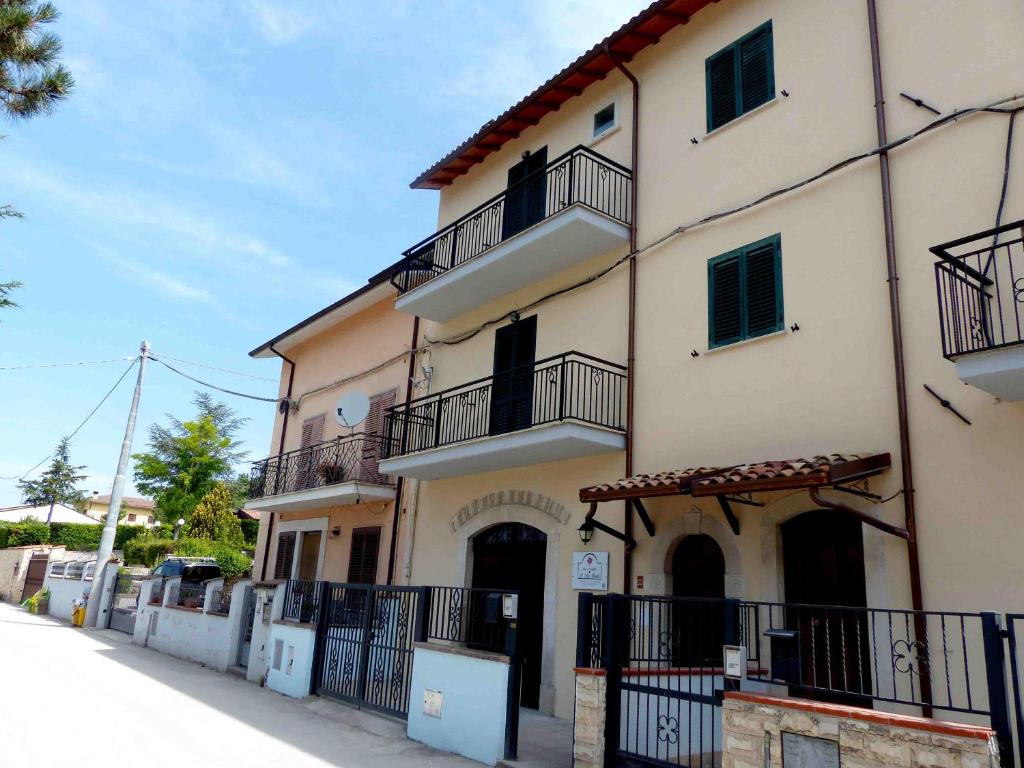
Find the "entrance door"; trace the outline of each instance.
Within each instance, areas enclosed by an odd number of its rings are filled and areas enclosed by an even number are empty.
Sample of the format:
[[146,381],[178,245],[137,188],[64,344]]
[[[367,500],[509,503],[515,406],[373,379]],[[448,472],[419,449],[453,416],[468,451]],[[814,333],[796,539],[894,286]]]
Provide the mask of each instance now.
[[725,559],[720,547],[710,536],[699,534],[685,537],[677,546],[672,558],[672,594],[676,597],[693,598],[697,600],[679,601],[672,603],[672,662],[674,666],[687,667],[721,666],[724,637],[724,620],[721,603],[702,600],[706,598],[724,599],[725,595]]
[[32,554],[28,564],[25,581],[21,598],[22,601],[26,600],[42,588],[45,578],[49,557],[47,553]]
[[297,578],[302,581],[315,581],[317,577],[317,570],[321,539],[321,531],[310,531],[302,534],[300,557]]
[[[867,619],[864,611],[842,611],[842,607],[866,608],[866,587],[862,525],[855,519],[829,511],[816,511],[803,514],[784,523],[782,530],[786,602],[833,608],[788,608],[787,625],[799,632],[800,683],[793,692],[800,696],[870,707],[871,683]],[[828,693],[817,689],[832,689]]]
[[535,315],[498,329],[495,336],[495,341],[491,403],[490,434],[496,435],[528,428],[532,424],[533,406],[533,383],[537,324]]
[[545,146],[511,167],[508,172],[508,180],[503,215],[502,239],[507,239],[538,222],[544,218],[546,206],[546,175],[543,170],[547,164],[547,147]]
[[473,560],[472,587],[499,590],[515,590],[519,592],[517,634],[518,646],[522,664],[521,706],[538,709],[541,675],[546,545],[546,535],[537,529],[520,523],[506,523],[487,529],[473,538]]

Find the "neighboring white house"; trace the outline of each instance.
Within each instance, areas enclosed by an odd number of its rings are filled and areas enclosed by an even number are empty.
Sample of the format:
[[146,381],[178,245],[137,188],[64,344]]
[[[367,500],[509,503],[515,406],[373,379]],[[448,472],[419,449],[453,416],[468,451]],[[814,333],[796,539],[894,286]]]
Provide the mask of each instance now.
[[[10,507],[0,508],[0,522],[6,522],[10,523],[19,522],[29,517],[46,523],[50,510],[50,504],[35,506],[26,504]],[[63,504],[58,503],[53,506],[53,511],[49,522],[96,524],[95,520]]]

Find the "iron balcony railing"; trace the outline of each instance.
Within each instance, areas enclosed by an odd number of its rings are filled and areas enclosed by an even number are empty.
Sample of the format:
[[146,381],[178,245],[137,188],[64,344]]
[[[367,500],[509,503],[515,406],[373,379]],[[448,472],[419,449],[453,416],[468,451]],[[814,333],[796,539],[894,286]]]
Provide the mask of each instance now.
[[391,458],[488,436],[509,433],[540,425],[570,420],[621,431],[625,429],[624,395],[626,384],[626,367],[577,352],[566,353],[463,384],[389,409],[385,416],[385,439],[382,444],[382,458]]
[[941,259],[935,264],[940,326],[944,356],[948,358],[1024,343],[1024,220],[1012,223],[930,248]]
[[318,443],[259,461],[254,463],[250,473],[248,499],[255,499],[356,481],[390,486],[394,482],[387,476],[380,473],[378,466],[381,442],[379,436],[359,433]]
[[405,251],[399,269],[391,280],[400,293],[405,293],[474,258],[531,226],[575,205],[584,206],[627,225],[631,222],[631,170],[583,146],[577,146],[479,206],[433,235]]

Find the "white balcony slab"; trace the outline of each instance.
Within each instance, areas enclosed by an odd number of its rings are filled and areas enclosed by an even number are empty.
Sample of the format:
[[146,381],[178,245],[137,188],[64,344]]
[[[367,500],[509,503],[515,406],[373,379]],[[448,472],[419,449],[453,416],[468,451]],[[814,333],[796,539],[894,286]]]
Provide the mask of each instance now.
[[579,205],[573,205],[399,297],[395,305],[397,310],[439,322],[444,322],[517,290],[545,279],[561,271],[629,243],[629,227],[604,215]]
[[606,453],[625,449],[625,436],[620,432],[575,422],[564,422],[530,428],[522,431],[487,437],[380,461],[380,470],[389,474],[424,480],[439,479]]
[[337,483],[338,484],[268,496],[246,501],[246,508],[276,512],[294,511],[355,504],[362,502],[377,502],[394,500],[395,495],[395,486],[358,482]]
[[955,362],[957,375],[964,382],[1007,401],[1017,401],[1024,400],[1024,344],[975,353],[957,358]]

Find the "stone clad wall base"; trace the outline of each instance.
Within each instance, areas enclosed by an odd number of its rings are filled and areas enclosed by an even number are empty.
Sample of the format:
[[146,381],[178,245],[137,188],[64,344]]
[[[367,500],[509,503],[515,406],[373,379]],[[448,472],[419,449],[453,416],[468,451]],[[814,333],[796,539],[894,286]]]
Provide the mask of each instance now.
[[[990,729],[844,706],[742,693],[726,693],[723,705],[723,768],[759,768],[783,765],[781,733],[788,732],[839,742],[840,764],[845,768],[996,768],[999,764],[995,735]],[[766,741],[770,739],[770,762],[765,759]]]
[[602,768],[604,761],[607,681],[603,670],[596,669],[576,668],[573,755],[575,768]]

